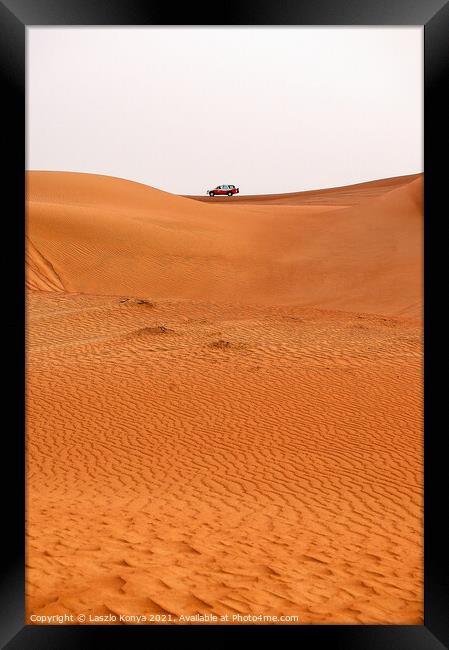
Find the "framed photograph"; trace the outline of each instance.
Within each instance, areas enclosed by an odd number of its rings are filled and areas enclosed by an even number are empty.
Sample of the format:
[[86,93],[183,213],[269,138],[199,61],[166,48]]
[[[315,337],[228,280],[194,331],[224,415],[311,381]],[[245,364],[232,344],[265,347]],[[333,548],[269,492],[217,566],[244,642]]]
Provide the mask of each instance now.
[[444,1],[238,3],[206,8],[117,0],[90,2],[1,0],[0,58],[4,110],[5,285],[7,322],[6,403],[12,425],[4,427],[6,525],[1,616],[2,648],[78,648],[155,642],[223,647],[240,635],[277,642],[287,634],[291,643],[351,649],[438,650],[449,646],[447,544],[443,531],[447,484],[439,410],[444,402],[432,378],[442,363],[438,330],[443,251],[438,229],[444,216],[445,165],[438,162],[448,139],[443,91],[447,88],[449,7]]

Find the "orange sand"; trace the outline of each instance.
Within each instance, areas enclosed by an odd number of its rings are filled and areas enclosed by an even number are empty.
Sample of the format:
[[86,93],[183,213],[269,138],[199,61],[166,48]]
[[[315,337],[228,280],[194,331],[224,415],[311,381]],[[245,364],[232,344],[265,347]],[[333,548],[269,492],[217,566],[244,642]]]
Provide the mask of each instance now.
[[27,412],[27,607],[28,615],[160,615],[173,618],[202,614],[237,615],[297,616],[296,623],[372,623],[419,624],[423,622],[422,511],[422,175],[417,175],[316,192],[217,200],[180,197],[120,179],[83,174],[31,171],[27,177]]

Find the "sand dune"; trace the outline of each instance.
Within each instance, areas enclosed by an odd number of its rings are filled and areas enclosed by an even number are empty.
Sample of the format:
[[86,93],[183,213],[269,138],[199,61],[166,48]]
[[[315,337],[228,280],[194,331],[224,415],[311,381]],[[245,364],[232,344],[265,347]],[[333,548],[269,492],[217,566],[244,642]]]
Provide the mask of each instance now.
[[343,189],[345,204],[325,190],[306,205],[295,199],[212,205],[117,179],[79,174],[32,172],[27,176],[27,616],[61,614],[101,616],[140,615],[160,617],[155,623],[183,623],[179,617],[210,613],[228,617],[253,615],[296,616],[284,623],[423,623],[422,506],[422,347],[420,318],[422,298],[422,176],[406,177]]
[[139,184],[106,177],[81,174],[28,173],[27,233],[33,248],[30,252],[33,270],[28,275],[28,286],[41,289],[62,285],[66,292],[102,295],[129,294],[164,299],[168,298],[239,302],[256,304],[325,306],[389,314],[415,311],[422,293],[420,259],[422,236],[421,177],[380,184],[384,191],[360,205],[338,210],[325,205],[289,206],[215,206],[168,194]]

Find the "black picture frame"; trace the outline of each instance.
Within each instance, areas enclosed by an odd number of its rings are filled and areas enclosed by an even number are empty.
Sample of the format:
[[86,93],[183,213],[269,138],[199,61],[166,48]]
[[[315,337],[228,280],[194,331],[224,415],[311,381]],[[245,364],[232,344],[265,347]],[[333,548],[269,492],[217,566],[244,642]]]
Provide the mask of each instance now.
[[[11,417],[2,437],[4,470],[2,474],[5,527],[2,534],[3,560],[0,600],[0,642],[10,650],[106,647],[112,642],[138,648],[142,637],[148,642],[178,643],[182,646],[197,645],[199,634],[213,648],[227,645],[235,635],[236,629],[244,636],[277,643],[280,635],[288,632],[290,642],[305,649],[317,644],[348,650],[416,650],[449,648],[449,606],[447,542],[445,535],[445,500],[448,484],[445,454],[445,428],[439,426],[439,415],[443,415],[443,391],[432,378],[443,368],[443,338],[438,336],[440,324],[437,310],[441,296],[436,288],[444,271],[443,240],[440,235],[445,215],[444,195],[447,175],[443,154],[449,142],[444,94],[447,87],[449,60],[449,2],[442,0],[254,0],[229,1],[212,5],[173,4],[140,0],[0,0],[0,75],[2,87],[2,159],[6,162],[2,175],[4,248],[2,257],[5,264],[2,274],[7,328],[3,376],[6,386],[6,408]],[[166,626],[24,626],[25,529],[24,410],[25,364],[24,340],[25,318],[24,298],[25,88],[25,31],[27,26],[46,25],[174,25],[392,25],[424,25],[425,107],[425,217],[424,240],[425,276],[425,425],[424,429],[425,473],[425,544],[424,625],[409,626],[357,625],[240,626]]]

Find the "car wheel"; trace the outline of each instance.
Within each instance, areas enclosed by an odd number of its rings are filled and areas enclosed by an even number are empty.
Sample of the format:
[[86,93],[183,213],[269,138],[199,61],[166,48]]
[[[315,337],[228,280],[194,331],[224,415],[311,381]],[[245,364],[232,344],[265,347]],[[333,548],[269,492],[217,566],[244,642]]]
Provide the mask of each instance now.
[[214,197],[214,192],[210,191],[209,194],[210,197]]
[[232,192],[229,191],[227,194],[230,198],[232,196]]

